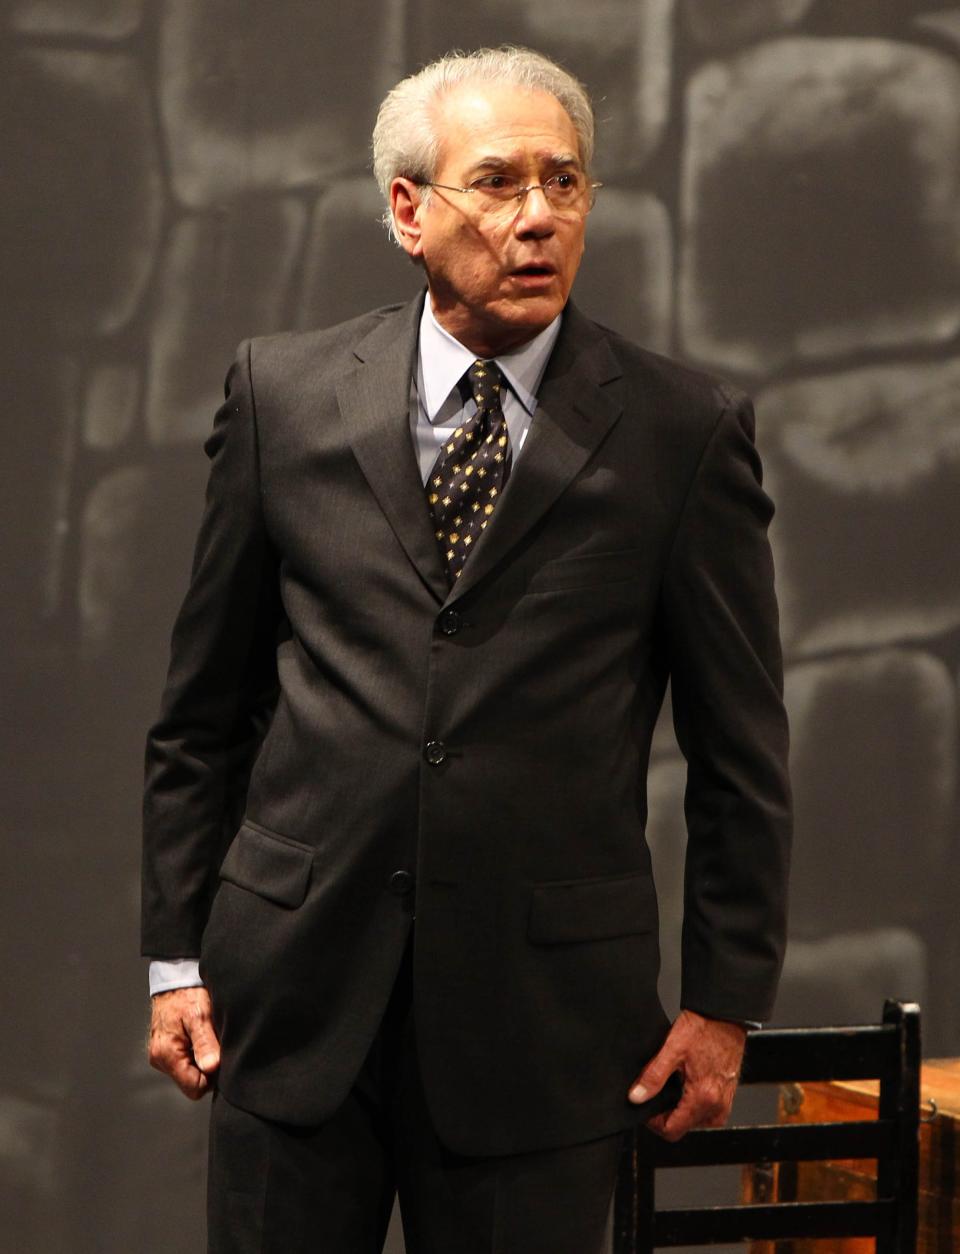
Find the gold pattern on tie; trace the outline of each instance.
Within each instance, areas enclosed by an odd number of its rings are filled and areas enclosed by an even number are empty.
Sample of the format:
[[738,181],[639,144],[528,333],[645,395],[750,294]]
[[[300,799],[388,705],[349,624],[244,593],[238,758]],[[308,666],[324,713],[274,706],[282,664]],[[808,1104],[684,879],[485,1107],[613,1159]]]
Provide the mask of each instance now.
[[444,444],[427,482],[427,498],[447,576],[451,586],[459,577],[473,546],[487,525],[505,486],[511,468],[511,454],[508,433],[500,401],[500,389],[504,378],[495,363],[477,359],[464,376],[477,406],[476,413],[455,430],[451,439]]

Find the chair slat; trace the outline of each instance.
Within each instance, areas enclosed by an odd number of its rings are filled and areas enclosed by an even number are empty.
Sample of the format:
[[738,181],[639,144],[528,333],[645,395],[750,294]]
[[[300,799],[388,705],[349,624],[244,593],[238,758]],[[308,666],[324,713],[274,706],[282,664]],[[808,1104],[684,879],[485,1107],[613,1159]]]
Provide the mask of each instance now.
[[779,1083],[871,1078],[881,1079],[896,1073],[898,1062],[896,1046],[897,1030],[895,1026],[883,1024],[856,1028],[770,1029],[748,1033],[741,1083]]
[[666,1167],[721,1165],[754,1162],[810,1161],[831,1158],[874,1158],[892,1151],[895,1141],[895,1130],[892,1122],[872,1120],[798,1125],[776,1124],[695,1130],[678,1142],[671,1143],[648,1136],[643,1137],[638,1150],[638,1161],[651,1166]]
[[894,1210],[891,1202],[809,1202],[657,1211],[653,1221],[656,1246],[670,1247],[682,1245],[711,1244],[752,1240],[775,1240],[785,1237],[874,1236],[887,1232],[892,1225]]

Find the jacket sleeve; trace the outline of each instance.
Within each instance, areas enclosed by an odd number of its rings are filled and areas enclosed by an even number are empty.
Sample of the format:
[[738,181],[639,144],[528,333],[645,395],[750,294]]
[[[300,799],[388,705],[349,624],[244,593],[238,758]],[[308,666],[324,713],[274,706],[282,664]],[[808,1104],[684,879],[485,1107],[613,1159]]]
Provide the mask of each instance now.
[[216,883],[219,864],[242,813],[249,772],[277,699],[276,644],[281,617],[277,559],[266,533],[261,503],[256,414],[252,380],[250,343],[242,343],[227,378],[224,401],[204,449],[211,462],[205,508],[195,549],[190,584],[173,631],[169,669],[158,720],[149,732],[146,749],[142,874],[142,953],[153,958],[196,957]]
[[788,733],[782,698],[782,667],[772,559],[766,533],[774,509],[761,484],[761,466],[754,444],[754,420],[750,400],[739,394],[724,407],[703,451],[680,518],[665,577],[664,602],[675,730],[688,765],[685,807],[688,836],[685,873],[681,1005],[712,1017],[759,1021],[770,1017],[785,947],[787,882],[791,831],[791,803],[787,769]]

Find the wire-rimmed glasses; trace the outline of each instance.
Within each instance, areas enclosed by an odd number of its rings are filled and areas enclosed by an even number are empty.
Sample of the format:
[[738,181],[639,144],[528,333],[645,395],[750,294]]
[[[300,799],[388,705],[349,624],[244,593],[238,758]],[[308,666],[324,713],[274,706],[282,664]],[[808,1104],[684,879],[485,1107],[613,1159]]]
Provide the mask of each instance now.
[[588,212],[594,203],[596,191],[604,184],[588,181],[581,172],[570,170],[552,175],[541,184],[524,185],[519,177],[500,172],[483,175],[473,180],[466,186],[454,186],[423,180],[418,182],[418,186],[431,187],[471,195],[480,211],[490,213],[501,212],[512,207],[518,209],[530,191],[541,190],[553,212],[569,216]]

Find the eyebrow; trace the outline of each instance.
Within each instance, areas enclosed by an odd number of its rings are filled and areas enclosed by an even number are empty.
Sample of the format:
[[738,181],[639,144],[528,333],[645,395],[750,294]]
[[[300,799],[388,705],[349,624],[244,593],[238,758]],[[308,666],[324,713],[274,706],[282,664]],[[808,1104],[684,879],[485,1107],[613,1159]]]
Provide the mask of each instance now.
[[[466,173],[467,178],[486,170],[493,171],[505,171],[515,168],[516,162],[508,158],[492,155],[479,158],[468,169]],[[565,167],[574,166],[581,170],[581,164],[577,155],[567,152],[553,154],[547,157],[543,164],[548,167],[556,169]]]

